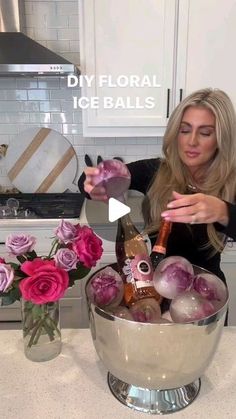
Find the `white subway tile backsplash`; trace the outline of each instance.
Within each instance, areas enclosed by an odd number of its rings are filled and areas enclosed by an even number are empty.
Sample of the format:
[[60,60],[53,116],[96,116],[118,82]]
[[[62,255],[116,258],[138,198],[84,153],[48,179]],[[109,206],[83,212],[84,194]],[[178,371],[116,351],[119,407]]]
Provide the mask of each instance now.
[[47,41],[47,47],[53,51],[58,53],[61,52],[69,52],[71,49],[70,45],[70,41],[66,40],[57,40],[55,41]]
[[5,113],[0,113],[0,123],[21,123],[25,123],[29,122],[30,118],[30,114],[26,113],[12,113],[9,112]]
[[0,101],[0,112],[17,112],[22,110],[21,108],[21,104],[20,102],[12,101]]
[[27,100],[27,91],[25,90],[16,90],[10,89],[12,90],[1,90],[1,100]]
[[77,15],[78,13],[78,1],[64,1],[66,0],[59,2],[56,3],[57,14],[60,15]]
[[41,113],[37,112],[39,113],[32,113],[28,116],[30,117],[29,120],[30,123],[46,123],[55,122],[51,120],[51,113]]
[[53,111],[51,112],[61,111],[61,102],[59,101],[53,100],[55,101],[50,100],[52,101],[39,102],[40,106],[40,111],[43,112],[48,112]]
[[73,122],[76,123],[80,123],[81,125],[82,121],[82,112],[78,110],[77,112],[75,111],[72,116],[73,116]]
[[86,138],[81,135],[73,135],[73,140],[72,140],[74,145],[86,145],[86,146],[90,145],[94,145],[95,143],[95,142],[94,138],[87,138],[86,136]]
[[79,45],[79,41],[69,41],[70,47],[70,51],[75,52],[79,52],[80,48]]
[[0,144],[7,144],[7,145],[9,144],[11,139],[10,136],[11,135],[3,134],[1,135],[0,133]]
[[[62,28],[64,29],[59,29],[57,30],[58,34],[58,39],[71,40],[78,40],[79,38],[79,29],[77,28]],[[41,38],[44,39],[46,38]]]
[[0,89],[15,89],[16,87],[16,80],[11,78],[0,78]]
[[38,41],[45,40],[54,40],[58,39],[57,29],[47,28],[35,28],[35,36]]
[[18,133],[18,125],[14,124],[0,124],[0,134],[14,134]]
[[16,102],[20,107],[20,111],[39,112],[39,102],[29,101],[23,101],[21,102]]
[[59,122],[64,124],[73,123],[73,114],[71,113],[62,112],[58,113],[51,113],[51,122],[53,123],[57,123]]
[[48,78],[42,77],[38,79],[38,88],[41,89],[58,89],[60,85],[59,79],[57,78],[50,79]]
[[[44,1],[40,0],[42,1],[35,1],[31,2],[32,4],[33,13],[37,15],[43,15],[47,16],[50,15],[54,15],[56,14],[57,6],[57,2],[55,1]],[[29,16],[29,20],[30,22],[30,18]]]
[[146,145],[127,145],[125,148],[125,154],[128,155],[133,155],[134,153],[134,151],[137,156],[141,156],[142,157],[147,155],[148,146]]
[[50,15],[49,14],[46,18],[46,26],[49,28],[68,28],[69,24],[69,20],[68,16]]
[[[96,164],[98,154],[105,158],[122,157],[126,163],[162,154],[162,139],[145,137],[141,138],[131,137],[123,138],[84,138],[82,132],[82,111],[73,109],[73,96],[81,97],[81,91],[79,87],[71,88],[67,87],[67,77],[62,78],[38,77],[40,78],[28,77],[26,78],[0,78],[0,144],[8,144],[18,133],[30,128],[40,126],[46,126],[62,133],[73,145],[78,157],[78,171],[76,179],[85,168],[84,153],[88,153]],[[78,4],[78,0],[25,0],[25,28],[22,28],[23,32],[41,44],[47,47],[75,64],[80,63]],[[0,183],[11,187],[3,164],[0,160]]]
[[116,143],[116,139],[114,138],[94,138],[95,143],[99,149],[101,146],[112,145],[112,147],[113,149],[113,145],[117,144]]
[[33,3],[30,1],[25,1],[24,4],[24,9],[25,15],[29,15],[33,14]]
[[62,89],[58,90],[54,90],[50,91],[50,99],[55,100],[55,99],[57,100],[58,99],[70,101],[72,102],[73,98],[73,94],[72,90],[68,89]]
[[36,89],[34,90],[28,90],[28,99],[31,100],[49,100],[50,96],[49,91],[47,90],[42,90]]
[[66,134],[81,134],[82,132],[82,124],[63,124],[63,133]]
[[79,19],[78,20],[78,15],[74,14],[76,15],[69,15],[69,27],[72,28],[76,28],[78,27],[78,23]]
[[13,83],[15,81],[18,89],[36,89],[38,87],[38,83],[37,79],[31,78],[19,78],[15,79],[11,79]]

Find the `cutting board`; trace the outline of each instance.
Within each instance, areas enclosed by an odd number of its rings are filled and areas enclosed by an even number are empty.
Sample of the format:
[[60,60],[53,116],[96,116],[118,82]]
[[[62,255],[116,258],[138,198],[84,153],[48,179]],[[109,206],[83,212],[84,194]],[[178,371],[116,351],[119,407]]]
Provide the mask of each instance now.
[[78,163],[77,157],[74,149],[70,142],[60,133],[49,128],[43,128],[37,127],[26,130],[15,136],[8,147],[6,155],[6,166],[8,176],[12,183],[20,192],[29,193],[54,193],[63,192],[67,189],[75,189],[73,182],[77,173]]

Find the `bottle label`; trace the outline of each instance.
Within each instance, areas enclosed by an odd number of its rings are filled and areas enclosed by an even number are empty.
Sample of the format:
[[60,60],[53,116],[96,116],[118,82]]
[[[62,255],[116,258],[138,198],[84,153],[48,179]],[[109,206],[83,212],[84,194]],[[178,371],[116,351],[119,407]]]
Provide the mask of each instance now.
[[152,251],[158,253],[164,254],[165,256],[166,252],[166,248],[164,246],[158,245],[154,245]]
[[[136,281],[136,282],[140,281],[145,282],[145,286],[149,286],[148,284],[152,282],[153,276],[153,272],[149,256],[145,255],[136,255],[134,258],[130,259],[131,258],[126,259],[124,264],[123,271],[123,272],[126,277],[127,284],[128,283],[132,282]],[[138,282],[137,284],[137,288],[138,286]],[[152,285],[151,283],[150,286]]]

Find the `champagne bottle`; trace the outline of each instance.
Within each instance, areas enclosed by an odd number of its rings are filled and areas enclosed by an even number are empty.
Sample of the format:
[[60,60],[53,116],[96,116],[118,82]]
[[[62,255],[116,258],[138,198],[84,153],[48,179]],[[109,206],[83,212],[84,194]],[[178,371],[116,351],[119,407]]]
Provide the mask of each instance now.
[[155,270],[155,269],[159,263],[163,260],[166,254],[166,251],[168,238],[170,234],[172,226],[172,222],[162,219],[159,231],[155,245],[154,245],[150,256],[153,269]]
[[129,306],[138,301],[144,298],[153,297],[158,301],[160,301],[160,296],[155,289],[153,285],[153,271],[146,243],[142,236],[132,222],[131,217],[127,214],[118,220],[118,225],[116,241],[116,253],[117,261],[124,284],[124,296],[125,304]]

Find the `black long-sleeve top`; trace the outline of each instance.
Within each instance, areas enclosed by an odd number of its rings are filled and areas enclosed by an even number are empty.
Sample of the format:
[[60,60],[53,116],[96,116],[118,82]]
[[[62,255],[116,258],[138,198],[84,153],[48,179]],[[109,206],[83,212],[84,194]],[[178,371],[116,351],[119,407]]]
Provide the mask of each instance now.
[[[189,260],[193,264],[198,265],[214,273],[218,276],[225,282],[225,278],[223,273],[220,268],[220,260],[221,256],[219,252],[215,253],[212,257],[211,254],[213,248],[202,248],[202,246],[208,242],[207,229],[207,224],[197,224],[189,225],[182,223],[173,223],[171,233],[168,240],[167,252],[166,256],[170,256],[175,255],[182,256]],[[127,166],[131,174],[131,180],[130,189],[146,194],[159,167],[160,163],[160,159],[156,158],[137,161],[127,164]],[[232,239],[236,240],[236,205],[227,202],[229,217],[229,222],[226,228],[218,223],[214,224],[216,229]],[[85,176],[83,173],[79,180],[79,187],[81,192],[85,194],[83,186]],[[156,238],[156,237],[152,235],[151,240],[153,246]]]

